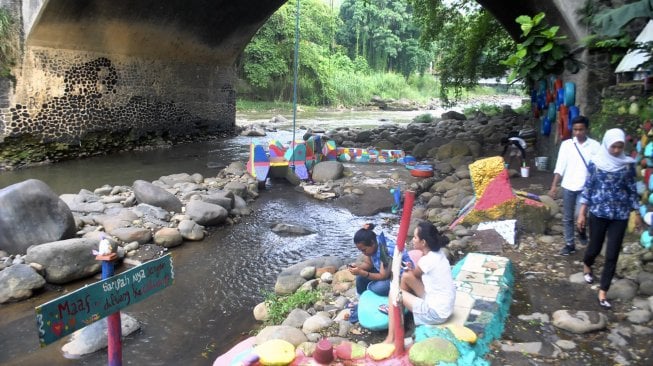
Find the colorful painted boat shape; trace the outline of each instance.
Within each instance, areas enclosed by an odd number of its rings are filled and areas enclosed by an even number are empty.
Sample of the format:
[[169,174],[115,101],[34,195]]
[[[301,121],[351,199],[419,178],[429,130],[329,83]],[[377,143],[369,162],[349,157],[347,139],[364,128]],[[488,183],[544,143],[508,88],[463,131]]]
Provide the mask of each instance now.
[[403,150],[389,149],[359,148],[337,147],[336,152],[337,160],[344,162],[369,163],[396,163],[400,159],[406,155]]

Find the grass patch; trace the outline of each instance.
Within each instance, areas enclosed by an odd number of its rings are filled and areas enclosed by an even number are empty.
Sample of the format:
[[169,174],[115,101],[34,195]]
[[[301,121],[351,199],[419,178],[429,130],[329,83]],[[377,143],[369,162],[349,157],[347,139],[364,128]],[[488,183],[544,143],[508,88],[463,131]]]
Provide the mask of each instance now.
[[300,308],[304,309],[312,305],[321,298],[319,290],[304,291],[300,290],[290,295],[283,296],[272,293],[267,293],[265,296],[265,302],[268,312],[269,317],[265,324],[270,325],[277,325],[282,323],[291,311],[296,308]]

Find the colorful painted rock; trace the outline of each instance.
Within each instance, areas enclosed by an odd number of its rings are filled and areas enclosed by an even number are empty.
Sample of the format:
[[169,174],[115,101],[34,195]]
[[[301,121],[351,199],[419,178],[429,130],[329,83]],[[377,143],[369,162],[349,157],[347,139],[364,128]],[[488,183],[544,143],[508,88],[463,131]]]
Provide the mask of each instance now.
[[346,360],[352,360],[361,358],[365,357],[366,353],[366,348],[358,344],[346,341],[334,347],[336,355],[339,359]]
[[416,366],[426,366],[437,365],[446,362],[452,363],[457,361],[460,355],[454,344],[447,340],[435,337],[418,342],[412,346],[409,352],[409,359],[412,364]]
[[284,340],[278,339],[272,339],[274,340],[269,340],[254,348],[254,352],[259,356],[259,364],[266,366],[284,366],[290,364],[295,358],[295,347],[290,343]]
[[380,344],[373,344],[368,348],[367,353],[372,360],[378,361],[386,359],[392,356],[394,352],[395,348],[394,344],[378,343]]

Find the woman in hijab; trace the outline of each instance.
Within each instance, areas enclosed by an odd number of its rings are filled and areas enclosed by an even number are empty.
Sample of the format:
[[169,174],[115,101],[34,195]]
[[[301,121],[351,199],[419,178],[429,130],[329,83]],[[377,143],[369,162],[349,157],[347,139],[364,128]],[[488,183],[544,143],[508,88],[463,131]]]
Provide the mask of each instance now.
[[599,305],[606,310],[612,307],[607,300],[606,295],[614,275],[629,217],[632,210],[636,212],[636,228],[641,228],[643,223],[638,211],[639,205],[639,197],[636,190],[634,160],[624,154],[625,138],[624,130],[618,129],[610,129],[605,133],[601,147],[588,166],[589,173],[580,199],[581,207],[577,222],[578,228],[584,230],[586,223],[586,212],[589,207],[589,223],[590,241],[583,260],[584,264],[584,280],[590,284],[594,282],[592,266],[602,249],[603,243],[607,236],[607,243],[604,267],[601,274],[598,298]]

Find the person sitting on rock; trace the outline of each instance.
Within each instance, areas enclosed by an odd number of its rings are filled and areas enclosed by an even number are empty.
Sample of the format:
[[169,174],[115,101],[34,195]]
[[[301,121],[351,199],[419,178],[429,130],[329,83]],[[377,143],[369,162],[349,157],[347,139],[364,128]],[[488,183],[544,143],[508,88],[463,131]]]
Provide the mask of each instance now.
[[[349,265],[349,271],[356,276],[356,288],[359,295],[368,289],[380,296],[387,296],[389,292],[391,275],[391,264],[395,249],[395,243],[387,243],[383,234],[379,235],[379,241],[374,231],[375,225],[371,223],[366,223],[363,227],[356,232],[353,239],[354,243],[358,249],[364,254],[363,261],[358,263]],[[407,261],[412,263],[406,251],[402,252],[402,261]]]
[[[444,323],[453,313],[456,294],[456,289],[453,279],[449,262],[442,248],[448,244],[449,240],[446,236],[440,234],[435,226],[427,220],[419,223],[415,229],[412,241],[414,249],[421,250],[424,254],[417,262],[417,266],[413,267],[411,263],[406,264],[406,268],[401,277],[400,284],[402,304],[413,313],[414,321],[416,326],[426,324],[434,325]],[[393,311],[387,311],[387,306],[383,305],[380,311],[389,313],[389,325],[387,337],[383,343],[394,343],[395,321]]]
[[[526,152],[527,144],[525,140],[519,137],[519,133],[516,131],[511,131],[507,137],[502,138],[501,142],[504,147],[503,151],[501,155],[504,159],[504,161],[508,164],[507,167],[511,165],[513,159],[516,158],[519,166],[520,166],[526,162]],[[509,155],[507,161],[504,157],[508,151]]]

